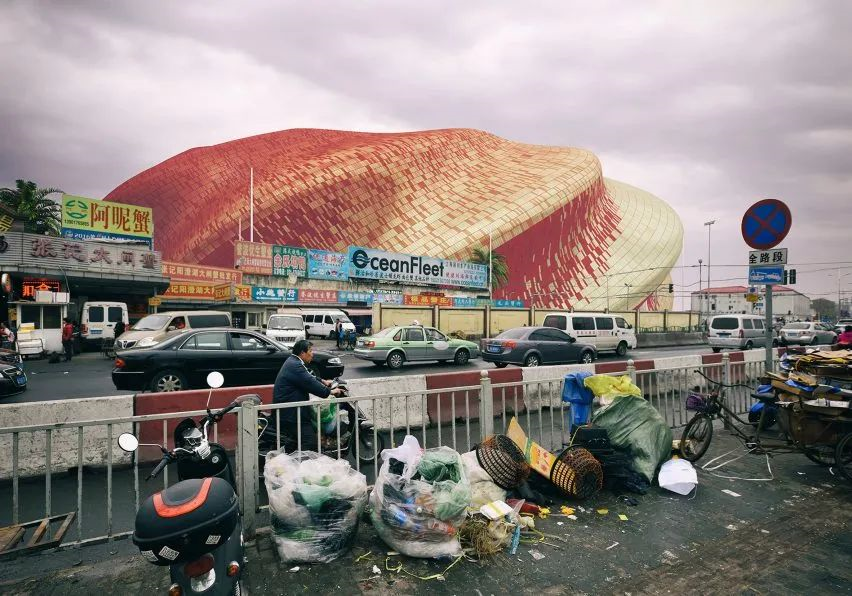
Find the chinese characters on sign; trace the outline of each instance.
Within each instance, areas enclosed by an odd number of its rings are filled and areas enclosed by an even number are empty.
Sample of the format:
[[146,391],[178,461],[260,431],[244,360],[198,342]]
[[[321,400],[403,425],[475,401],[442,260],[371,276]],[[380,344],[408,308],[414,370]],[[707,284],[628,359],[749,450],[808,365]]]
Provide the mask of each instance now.
[[186,264],[164,261],[163,264],[163,275],[172,279],[221,283],[229,283],[242,284],[242,272],[237,270]]
[[272,275],[286,277],[292,275],[299,277],[306,277],[308,268],[308,249],[287,246],[273,245],[272,250]]
[[160,262],[157,254],[145,247],[110,246],[102,244],[82,242],[59,238],[54,238],[28,234],[22,234],[25,244],[25,256],[46,265],[55,264],[68,268],[131,273],[134,272],[147,273],[151,275],[160,273]]
[[327,303],[334,304],[338,302],[338,290],[325,290],[301,289],[299,293],[299,301],[306,303]]
[[35,298],[36,291],[45,291],[58,292],[62,289],[59,280],[44,279],[24,278],[22,286],[22,298]]
[[239,301],[246,301],[248,302],[252,300],[252,287],[247,285],[238,284],[234,286],[234,298]]
[[749,252],[749,266],[760,266],[771,265],[775,266],[780,265],[786,265],[788,256],[786,248],[776,248],[768,250],[755,250]]
[[210,299],[215,299],[216,287],[211,284],[201,284],[186,282],[177,282],[171,284],[162,297],[173,298]]
[[299,291],[294,288],[275,288],[254,286],[252,289],[252,297],[254,301],[267,302],[298,302]]
[[452,306],[452,298],[442,296],[420,295],[404,295],[404,304],[407,305],[432,306]]
[[346,254],[314,249],[308,249],[308,277],[312,279],[344,280],[348,280],[348,273],[346,263]]
[[64,237],[77,239],[108,238],[126,239],[130,238],[147,240],[150,248],[154,226],[152,212],[150,208],[67,195],[63,195],[61,213],[61,221],[62,233]]
[[369,291],[347,291],[338,291],[338,302],[345,304],[351,302],[360,302],[369,305],[373,304],[373,293]]
[[273,262],[272,251],[272,245],[242,241],[237,241],[235,244],[235,266],[245,273],[263,275],[272,275]]
[[494,308],[524,308],[525,304],[523,300],[497,299],[499,300],[493,300],[492,304]]

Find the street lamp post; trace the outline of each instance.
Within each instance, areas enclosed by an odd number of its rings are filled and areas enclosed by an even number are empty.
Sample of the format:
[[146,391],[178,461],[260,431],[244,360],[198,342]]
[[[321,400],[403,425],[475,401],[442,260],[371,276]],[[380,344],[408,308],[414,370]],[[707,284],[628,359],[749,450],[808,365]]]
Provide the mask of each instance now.
[[701,322],[701,316],[703,309],[702,279],[702,268],[703,260],[699,258],[698,260],[699,266],[699,289],[698,294],[699,292],[699,315],[698,319],[699,325]]
[[711,242],[711,228],[716,222],[716,220],[712,220],[703,223],[708,229],[708,247],[707,270],[708,277],[707,286],[707,312],[709,318],[710,312],[710,299],[711,277],[710,264]]
[[631,295],[630,292],[631,284],[625,283],[625,285],[627,289],[627,299],[626,297],[627,303],[626,301],[627,310],[630,310],[630,299]]

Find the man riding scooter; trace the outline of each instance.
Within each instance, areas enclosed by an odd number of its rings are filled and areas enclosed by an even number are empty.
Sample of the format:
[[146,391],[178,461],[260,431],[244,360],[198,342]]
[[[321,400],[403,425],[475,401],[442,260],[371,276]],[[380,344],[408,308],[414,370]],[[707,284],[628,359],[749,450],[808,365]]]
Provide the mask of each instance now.
[[[307,367],[313,359],[313,344],[306,340],[299,340],[294,344],[291,355],[285,362],[278,374],[273,387],[273,403],[287,403],[308,402],[310,393],[324,399],[330,395],[337,397],[343,394],[344,390],[339,388],[331,389],[332,381],[321,381],[312,374]],[[280,411],[281,434],[290,437],[295,441],[301,431],[301,445],[303,449],[315,449],[317,444],[317,430],[313,427],[317,417],[312,406],[297,408],[287,408]]]

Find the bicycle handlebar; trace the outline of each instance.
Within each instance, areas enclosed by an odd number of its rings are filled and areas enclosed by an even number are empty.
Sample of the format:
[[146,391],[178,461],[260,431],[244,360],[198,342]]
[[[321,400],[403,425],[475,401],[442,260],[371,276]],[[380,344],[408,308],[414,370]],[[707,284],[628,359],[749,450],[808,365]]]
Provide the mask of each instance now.
[[741,387],[749,389],[753,389],[751,386],[739,383],[735,384],[726,384],[716,380],[709,377],[700,370],[696,369],[693,371],[698,374],[705,379],[710,382],[721,387],[728,388],[732,388]]

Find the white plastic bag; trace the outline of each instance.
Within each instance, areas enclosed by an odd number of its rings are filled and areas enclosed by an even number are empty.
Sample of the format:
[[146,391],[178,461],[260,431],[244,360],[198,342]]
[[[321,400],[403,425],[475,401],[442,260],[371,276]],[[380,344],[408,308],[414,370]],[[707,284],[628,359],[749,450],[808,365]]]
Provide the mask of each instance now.
[[658,480],[660,487],[682,495],[686,495],[693,491],[698,483],[697,474],[691,462],[683,459],[673,458],[663,464],[660,470]]

